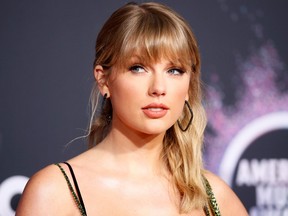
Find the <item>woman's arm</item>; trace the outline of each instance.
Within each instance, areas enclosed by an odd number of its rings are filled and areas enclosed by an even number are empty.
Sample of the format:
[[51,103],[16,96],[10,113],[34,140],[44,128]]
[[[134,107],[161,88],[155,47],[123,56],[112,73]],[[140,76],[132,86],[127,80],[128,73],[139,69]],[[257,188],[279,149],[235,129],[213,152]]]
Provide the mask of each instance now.
[[[60,170],[54,165],[50,165],[37,173],[31,177],[26,186],[22,195],[16,211],[16,216],[29,216],[35,215],[39,216],[62,215],[73,215],[72,211],[74,210],[75,215],[75,206],[71,197],[66,183],[64,178],[61,174]],[[71,214],[68,213],[71,211]]]

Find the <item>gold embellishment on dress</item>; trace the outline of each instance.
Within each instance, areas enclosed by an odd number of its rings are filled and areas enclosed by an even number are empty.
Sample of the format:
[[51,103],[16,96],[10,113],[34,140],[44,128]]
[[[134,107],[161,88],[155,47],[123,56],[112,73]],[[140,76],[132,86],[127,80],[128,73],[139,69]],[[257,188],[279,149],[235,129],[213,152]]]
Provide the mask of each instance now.
[[64,176],[64,177],[66,181],[70,191],[77,206],[80,211],[81,215],[82,216],[88,216],[85,213],[85,212],[82,205],[81,204],[74,190],[66,173],[63,168],[62,168],[60,164],[56,163],[54,164],[57,165],[61,171]]
[[[218,204],[216,200],[215,196],[213,192],[209,182],[208,181],[204,176],[203,178],[205,182],[206,193],[207,193],[209,200],[209,205],[211,208],[213,212],[213,215],[216,216],[221,216],[221,215]],[[208,207],[204,208],[206,215],[208,216],[210,215],[208,209],[205,209]],[[208,215],[207,213],[208,210]]]

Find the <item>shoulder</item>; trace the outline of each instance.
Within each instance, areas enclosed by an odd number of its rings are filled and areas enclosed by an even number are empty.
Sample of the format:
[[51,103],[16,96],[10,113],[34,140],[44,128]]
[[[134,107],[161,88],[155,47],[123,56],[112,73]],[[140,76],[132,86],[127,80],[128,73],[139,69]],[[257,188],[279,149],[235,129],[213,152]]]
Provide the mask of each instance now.
[[[73,207],[73,200],[72,200],[64,177],[59,168],[55,165],[49,165],[32,176],[28,182],[21,197],[19,204],[17,208],[16,216],[29,215],[60,215],[65,212],[66,213],[69,209],[62,207],[65,206],[69,206]],[[63,166],[66,173],[67,168]],[[45,212],[42,210],[45,209]]]
[[223,216],[237,215],[242,216],[248,216],[248,214],[245,208],[237,196],[227,184],[220,178],[214,174],[206,170],[205,175],[205,176],[210,184],[219,206],[221,214]]

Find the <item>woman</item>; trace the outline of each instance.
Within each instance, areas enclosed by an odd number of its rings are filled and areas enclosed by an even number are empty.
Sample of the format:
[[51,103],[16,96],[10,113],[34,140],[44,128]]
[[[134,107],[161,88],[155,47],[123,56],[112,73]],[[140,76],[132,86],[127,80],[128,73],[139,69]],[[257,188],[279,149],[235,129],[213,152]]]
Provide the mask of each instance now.
[[[96,56],[94,64],[94,74],[97,84],[92,93],[92,116],[89,131],[89,150],[70,160],[66,164],[62,163],[48,166],[33,176],[26,187],[18,207],[16,216],[29,215],[121,215],[125,216],[150,215],[164,216],[187,215],[221,215],[247,215],[243,205],[227,185],[213,174],[203,169],[201,152],[204,128],[206,123],[205,113],[201,104],[200,71],[200,60],[196,40],[189,26],[183,18],[166,6],[156,3],[129,3],[114,12],[104,25],[98,36],[96,43]],[[98,103],[102,95],[102,102]]]

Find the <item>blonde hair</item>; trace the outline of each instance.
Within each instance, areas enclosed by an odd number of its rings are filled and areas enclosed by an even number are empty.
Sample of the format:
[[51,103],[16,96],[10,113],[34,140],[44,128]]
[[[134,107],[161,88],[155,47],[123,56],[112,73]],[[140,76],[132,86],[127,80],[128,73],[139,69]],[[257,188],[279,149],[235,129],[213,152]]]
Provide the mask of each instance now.
[[[132,3],[128,3],[114,12],[104,25],[98,35],[96,43],[96,53],[94,67],[101,64],[109,77],[109,68],[114,65],[125,65],[130,58],[137,53],[141,54],[141,60],[146,61],[156,61],[162,58],[168,59],[175,64],[181,65],[185,70],[191,73],[189,89],[189,102],[193,110],[194,116],[192,124],[186,132],[181,131],[177,123],[167,130],[163,142],[162,158],[172,176],[173,183],[180,196],[180,202],[179,207],[180,213],[188,213],[197,208],[203,208],[207,200],[202,177],[203,173],[202,154],[202,146],[204,129],[206,125],[206,116],[201,101],[200,58],[196,40],[187,22],[179,15],[168,7],[158,3],[146,3],[140,4]],[[102,110],[97,110],[100,94],[95,83],[94,89],[91,94],[92,110],[92,115],[89,130],[89,148],[93,147],[104,139],[108,133],[111,125],[108,116],[112,116],[112,106],[109,99]],[[179,120],[182,125],[187,125],[189,118],[184,117],[190,115],[188,111],[184,108],[183,115]]]

